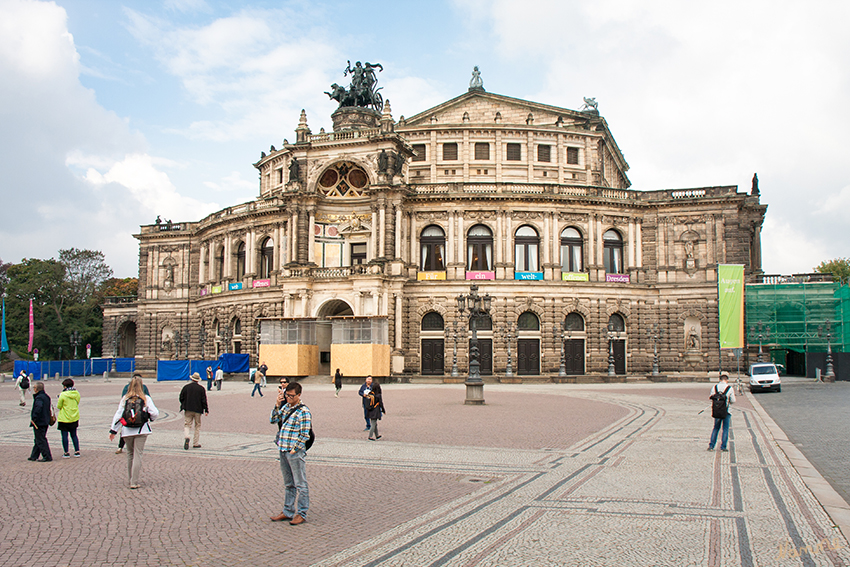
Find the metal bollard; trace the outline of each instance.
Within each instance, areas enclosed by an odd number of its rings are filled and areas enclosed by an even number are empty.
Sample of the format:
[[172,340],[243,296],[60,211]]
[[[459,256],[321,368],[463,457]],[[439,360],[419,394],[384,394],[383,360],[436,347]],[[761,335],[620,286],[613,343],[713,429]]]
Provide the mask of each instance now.
[[103,377],[106,382],[109,382],[109,375],[108,371],[104,371],[103,373]]

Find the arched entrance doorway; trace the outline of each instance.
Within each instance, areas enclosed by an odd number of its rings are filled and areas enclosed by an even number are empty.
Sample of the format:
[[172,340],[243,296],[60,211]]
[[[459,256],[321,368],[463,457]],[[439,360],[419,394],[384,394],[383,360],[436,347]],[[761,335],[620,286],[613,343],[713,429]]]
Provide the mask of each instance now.
[[319,309],[316,316],[316,337],[319,353],[319,374],[329,375],[334,372],[330,367],[330,348],[332,336],[332,327],[330,318],[337,317],[354,316],[353,308],[344,300],[334,299],[323,304]]
[[119,333],[120,341],[118,345],[117,357],[135,357],[136,341],[136,324],[132,321],[126,321],[119,329]]

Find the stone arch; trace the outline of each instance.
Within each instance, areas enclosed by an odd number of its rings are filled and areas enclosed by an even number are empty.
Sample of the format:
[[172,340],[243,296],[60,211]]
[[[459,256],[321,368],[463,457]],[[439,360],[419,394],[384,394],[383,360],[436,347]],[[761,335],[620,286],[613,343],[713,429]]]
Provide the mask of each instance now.
[[354,307],[346,300],[335,297],[334,298],[330,298],[318,305],[315,310],[315,317],[318,319],[325,319],[337,316],[355,316]]
[[351,163],[364,171],[367,177],[367,184],[363,190],[367,190],[378,183],[377,176],[376,165],[370,161],[359,156],[347,156],[334,159],[316,168],[315,172],[310,172],[308,176],[307,185],[310,192],[319,194],[322,193],[319,182],[325,172],[345,162]]

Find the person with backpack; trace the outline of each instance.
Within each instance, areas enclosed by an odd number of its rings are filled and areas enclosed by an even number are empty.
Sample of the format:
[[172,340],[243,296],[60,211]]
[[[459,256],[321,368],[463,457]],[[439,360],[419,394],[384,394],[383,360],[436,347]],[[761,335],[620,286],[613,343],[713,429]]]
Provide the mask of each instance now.
[[209,365],[206,369],[206,373],[207,391],[211,391],[212,387],[213,379],[213,372],[210,366]]
[[261,398],[263,397],[262,390],[263,383],[265,382],[265,378],[262,372],[258,369],[253,372],[252,379],[254,386],[251,396],[252,398],[255,393],[259,393]]
[[712,416],[714,419],[714,425],[707,451],[713,451],[716,443],[719,430],[722,425],[721,451],[728,451],[727,447],[728,437],[731,419],[729,408],[731,404],[735,403],[735,398],[734,389],[728,383],[729,375],[725,372],[721,372],[719,382],[712,387],[710,398],[712,401]]
[[139,488],[139,479],[142,463],[142,458],[147,436],[152,433],[150,422],[159,417],[159,412],[150,396],[144,394],[144,387],[141,377],[134,376],[129,385],[126,395],[121,398],[118,408],[113,418],[109,433],[110,442],[114,439],[119,430],[127,448],[127,457],[129,482],[131,490]]
[[31,412],[31,425],[34,431],[34,445],[31,454],[28,460],[32,461],[47,462],[52,461],[52,457],[47,437],[47,432],[51,422],[52,409],[50,398],[44,390],[44,383],[38,380],[33,387],[33,406]]
[[81,397],[79,391],[75,389],[74,382],[71,378],[67,378],[62,383],[64,389],[60,394],[57,402],[58,414],[57,418],[58,428],[61,433],[63,452],[63,458],[70,458],[69,447],[69,434],[74,447],[74,457],[80,457],[79,439],[77,433],[80,418],[79,405]]
[[272,521],[289,521],[290,525],[300,525],[306,521],[309,504],[309,489],[306,477],[306,452],[312,437],[312,417],[309,408],[301,403],[302,386],[297,382],[292,382],[286,386],[285,390],[279,392],[276,404],[270,419],[271,423],[283,423],[275,442],[279,448],[280,466],[285,485],[285,498],[282,513],[271,517]]
[[382,414],[386,413],[383,402],[381,387],[378,383],[373,381],[372,390],[367,396],[369,403],[369,416],[371,423],[368,440],[377,440],[382,437],[378,433],[378,422],[381,418]]
[[30,383],[29,379],[24,370],[21,370],[15,384],[19,391],[20,399],[19,406],[26,406],[25,399],[25,395],[26,391],[30,388]]
[[[123,453],[123,448],[125,444],[124,438],[120,436],[119,441],[118,448],[115,452],[115,454],[119,454]],[[122,397],[127,395],[128,390],[131,382],[128,382],[124,387],[122,391]],[[143,390],[145,395],[149,396],[150,394],[147,386],[143,384]],[[139,372],[134,372],[133,379],[137,377],[141,379],[143,375]]]

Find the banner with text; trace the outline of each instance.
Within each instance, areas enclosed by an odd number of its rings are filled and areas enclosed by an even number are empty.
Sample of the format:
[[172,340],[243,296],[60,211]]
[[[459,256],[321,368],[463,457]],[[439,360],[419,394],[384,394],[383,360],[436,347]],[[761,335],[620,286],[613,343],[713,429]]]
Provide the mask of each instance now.
[[744,348],[744,265],[718,265],[718,300],[720,348]]

